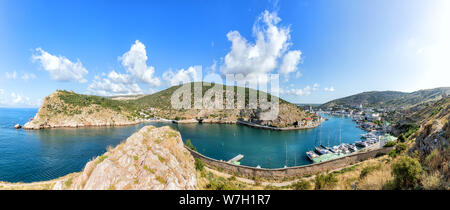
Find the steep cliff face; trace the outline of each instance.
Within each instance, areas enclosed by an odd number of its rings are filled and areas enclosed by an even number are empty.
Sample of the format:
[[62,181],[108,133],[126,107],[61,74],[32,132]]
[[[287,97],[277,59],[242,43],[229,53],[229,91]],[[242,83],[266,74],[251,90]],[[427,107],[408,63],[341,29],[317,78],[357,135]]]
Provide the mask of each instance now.
[[197,189],[197,182],[194,165],[194,160],[190,153],[185,149],[179,133],[167,126],[159,128],[152,126],[146,126],[113,149],[109,149],[106,153],[87,163],[83,171],[65,179],[59,181],[54,185],[53,189],[66,189],[101,190],[114,189],[119,190],[128,189],[145,190],[149,189],[160,190],[164,189],[168,190],[179,189]]
[[[416,146],[412,149],[417,149],[421,153],[428,154],[435,149],[442,150],[447,148],[450,144],[450,98],[445,98],[426,108],[418,111],[422,117],[418,121],[421,126],[420,132],[416,139]],[[413,115],[419,115],[414,113]]]
[[119,111],[115,110],[98,102],[100,100],[92,100],[91,98],[99,99],[94,96],[89,96],[79,95],[72,92],[62,91],[56,91],[44,99],[43,103],[35,117],[30,121],[24,125],[23,129],[38,129],[62,127],[100,126],[129,125],[138,123],[139,121],[132,118],[127,110]]

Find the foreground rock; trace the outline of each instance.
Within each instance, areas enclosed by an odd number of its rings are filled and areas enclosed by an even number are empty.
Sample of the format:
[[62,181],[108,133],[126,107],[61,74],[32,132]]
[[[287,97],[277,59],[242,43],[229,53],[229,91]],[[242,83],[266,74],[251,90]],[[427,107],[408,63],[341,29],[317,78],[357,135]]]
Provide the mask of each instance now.
[[87,163],[83,171],[56,182],[52,189],[101,190],[113,189],[120,190],[126,189],[147,190],[154,190],[197,189],[197,182],[194,165],[194,159],[184,147],[180,134],[167,126],[159,128],[152,126],[146,126],[131,136],[125,141],[102,155]]
[[19,129],[23,127],[19,124],[17,124],[13,127],[16,129]]

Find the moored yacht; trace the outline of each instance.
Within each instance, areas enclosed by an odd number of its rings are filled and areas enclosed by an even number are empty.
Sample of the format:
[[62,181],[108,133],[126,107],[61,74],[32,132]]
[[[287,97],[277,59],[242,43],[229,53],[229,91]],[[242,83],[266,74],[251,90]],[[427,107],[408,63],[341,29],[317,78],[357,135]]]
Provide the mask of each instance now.
[[307,151],[306,154],[308,158],[312,161],[314,160],[312,159],[319,157],[319,155],[318,155],[313,151]]

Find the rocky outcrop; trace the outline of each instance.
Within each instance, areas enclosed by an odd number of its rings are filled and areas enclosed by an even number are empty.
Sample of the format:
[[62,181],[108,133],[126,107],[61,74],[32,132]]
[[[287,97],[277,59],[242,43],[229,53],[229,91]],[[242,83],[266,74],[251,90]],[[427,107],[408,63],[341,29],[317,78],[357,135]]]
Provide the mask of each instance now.
[[167,126],[158,128],[151,126],[146,126],[131,136],[126,140],[114,148],[109,150],[102,155],[87,163],[83,171],[63,180],[57,181],[53,189],[99,190],[115,189],[118,190],[128,189],[143,190],[151,189],[156,190],[197,189],[197,181],[195,173],[194,162],[193,158],[184,146],[179,133]]
[[439,150],[443,150],[447,148],[450,144],[450,98],[445,98],[428,107],[418,111],[418,112],[413,114],[413,116],[421,114],[422,118],[415,117],[419,119],[419,124],[422,125],[417,136],[415,140],[416,142],[415,146],[411,149],[418,150],[419,153],[427,155],[431,153],[435,149]]
[[444,148],[449,146],[450,142],[449,141],[449,136],[448,132],[450,126],[448,121],[444,126],[438,120],[434,120],[432,123],[426,124],[416,139],[416,146],[412,149],[417,149],[420,153],[425,154],[429,154],[436,149],[440,150]]
[[95,126],[116,126],[137,124],[143,120],[133,119],[127,116],[127,113],[115,111],[109,108],[102,107],[101,105],[95,104],[90,104],[86,106],[79,106],[67,103],[60,98],[61,95],[66,93],[62,91],[56,91],[56,92],[45,98],[42,105],[34,118],[23,126],[24,129],[43,129],[48,128],[69,127],[76,128],[74,127]]

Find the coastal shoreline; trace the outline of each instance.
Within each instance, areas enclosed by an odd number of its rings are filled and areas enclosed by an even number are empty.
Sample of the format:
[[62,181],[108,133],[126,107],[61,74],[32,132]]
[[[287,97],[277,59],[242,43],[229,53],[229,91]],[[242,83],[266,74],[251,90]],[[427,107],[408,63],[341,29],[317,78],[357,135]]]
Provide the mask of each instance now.
[[310,129],[318,127],[322,122],[319,123],[312,126],[302,127],[286,127],[284,128],[272,127],[260,125],[253,123],[242,121],[238,121],[240,120],[236,121],[236,124],[243,125],[255,128],[271,130],[283,131],[294,130],[299,130]]
[[231,124],[242,125],[254,128],[270,130],[284,131],[293,130],[298,130],[311,129],[317,127],[326,120],[324,120],[319,123],[312,126],[302,127],[288,127],[282,128],[259,125],[254,123],[237,120],[226,121],[220,120],[212,120],[204,119],[200,121],[196,119],[182,120],[177,120],[160,119],[156,120],[143,120],[129,123],[111,124],[84,125],[84,124],[67,126],[68,125],[54,125],[48,126],[50,125],[32,127],[26,125],[32,123],[32,121],[27,122],[22,128],[25,130],[31,130],[54,129],[62,129],[67,128],[72,129],[81,128],[104,127],[119,127],[137,125],[142,123],[155,122],[164,122],[176,124],[189,124],[196,123],[200,124],[204,123],[215,124]]

